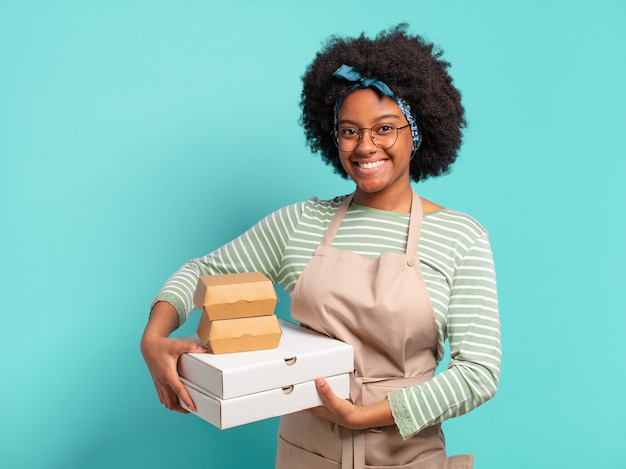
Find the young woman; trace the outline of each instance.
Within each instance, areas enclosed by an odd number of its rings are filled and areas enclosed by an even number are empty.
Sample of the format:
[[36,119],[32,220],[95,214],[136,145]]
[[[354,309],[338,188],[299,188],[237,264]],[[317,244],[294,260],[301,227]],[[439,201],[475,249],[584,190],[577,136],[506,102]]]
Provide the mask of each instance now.
[[[292,318],[313,329],[351,344],[356,354],[349,401],[337,398],[323,378],[316,381],[324,406],[281,417],[276,468],[472,468],[471,455],[446,457],[441,421],[469,412],[495,395],[498,383],[501,351],[499,321],[494,267],[487,232],[474,218],[418,197],[410,184],[448,172],[458,153],[465,124],[463,105],[439,51],[419,36],[410,35],[405,24],[373,37],[331,38],[305,71],[301,104],[303,125],[308,143],[338,174],[355,182],[354,193],[329,200],[312,199],[280,209],[228,244],[181,267],[162,288],[153,305],[141,346],[161,402],[169,409],[182,411],[178,397],[193,409],[193,403],[178,379],[176,364],[181,353],[202,351],[201,347],[167,337],[193,311],[193,293],[200,275],[261,271],[291,294]],[[446,371],[433,375],[439,361],[443,358],[445,340],[449,340],[451,362]]]

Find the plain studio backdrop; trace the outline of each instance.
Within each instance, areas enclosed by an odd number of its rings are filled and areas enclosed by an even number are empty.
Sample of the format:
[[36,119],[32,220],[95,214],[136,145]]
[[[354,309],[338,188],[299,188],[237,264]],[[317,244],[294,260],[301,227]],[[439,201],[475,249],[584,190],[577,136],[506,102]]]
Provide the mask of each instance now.
[[[274,461],[277,418],[221,432],[194,416],[168,412],[159,403],[138,346],[151,300],[167,277],[184,262],[220,246],[278,207],[314,196],[328,198],[350,192],[352,185],[337,176],[307,149],[299,123],[300,76],[328,35],[372,34],[406,20],[411,30],[442,46],[464,100],[469,124],[460,156],[451,174],[415,186],[424,197],[475,216],[490,231],[498,274],[504,351],[500,390],[494,399],[473,413],[444,423],[450,454],[474,452],[477,469],[580,468],[626,468],[624,437],[626,382],[621,361],[626,325],[623,204],[626,199],[625,108],[626,2],[616,1],[285,1],[62,1],[4,0],[0,5],[0,279],[3,303],[0,319],[0,465],[4,468],[271,468]],[[289,299],[281,292],[278,316],[289,317]],[[197,312],[177,335],[194,332]]]

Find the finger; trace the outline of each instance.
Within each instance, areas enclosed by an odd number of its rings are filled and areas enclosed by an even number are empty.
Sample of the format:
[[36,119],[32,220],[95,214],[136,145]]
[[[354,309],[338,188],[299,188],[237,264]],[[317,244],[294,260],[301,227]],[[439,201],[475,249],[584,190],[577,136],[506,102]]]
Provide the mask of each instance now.
[[328,384],[325,379],[321,377],[317,377],[315,380],[316,387],[323,401],[324,405],[330,404],[336,397],[330,386]]
[[159,400],[166,408],[183,413],[188,413],[189,411],[180,405],[179,398],[192,410],[197,411],[194,403],[186,389],[180,380],[176,371],[175,371],[162,379],[154,379],[154,383]]
[[[168,377],[168,383],[170,387],[176,395],[190,409],[195,412],[197,410],[195,404],[185,387],[180,380],[177,371],[176,373]],[[183,353],[207,353],[208,349],[204,346],[196,343],[183,341],[178,341],[179,350],[177,352],[178,359]],[[179,405],[178,399],[177,398],[175,406],[187,413],[188,411]]]
[[186,353],[207,353],[208,349],[207,347],[197,343],[193,342],[180,341],[181,349],[179,354]]
[[164,393],[165,399],[165,405],[167,409],[182,413],[189,413],[189,411],[180,405],[179,398],[173,390],[169,389],[170,390]]
[[178,397],[190,409],[195,412],[197,410],[194,402],[184,386],[176,374],[175,379],[171,379],[169,383],[168,383],[173,393],[175,394],[176,398],[175,406],[181,408],[182,408],[178,401]]
[[157,395],[161,404],[165,404],[165,397],[163,392],[156,382],[154,384]]

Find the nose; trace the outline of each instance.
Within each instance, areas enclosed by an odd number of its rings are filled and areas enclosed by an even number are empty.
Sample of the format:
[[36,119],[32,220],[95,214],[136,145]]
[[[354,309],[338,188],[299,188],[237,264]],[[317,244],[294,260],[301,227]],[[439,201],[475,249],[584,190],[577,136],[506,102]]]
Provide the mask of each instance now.
[[360,135],[359,142],[355,150],[356,151],[363,154],[370,154],[375,152],[378,147],[374,143],[373,137],[371,129],[363,128],[365,129],[360,129]]

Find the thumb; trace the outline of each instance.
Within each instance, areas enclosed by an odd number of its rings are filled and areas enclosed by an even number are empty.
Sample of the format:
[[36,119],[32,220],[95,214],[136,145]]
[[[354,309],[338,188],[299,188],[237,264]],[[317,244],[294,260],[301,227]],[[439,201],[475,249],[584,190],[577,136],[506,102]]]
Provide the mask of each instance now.
[[315,382],[317,389],[325,404],[334,396],[332,390],[324,378],[320,377],[316,377]]
[[181,354],[184,353],[204,353],[208,352],[208,348],[206,346],[193,342],[187,342],[183,341],[181,344],[181,348],[180,350]]

